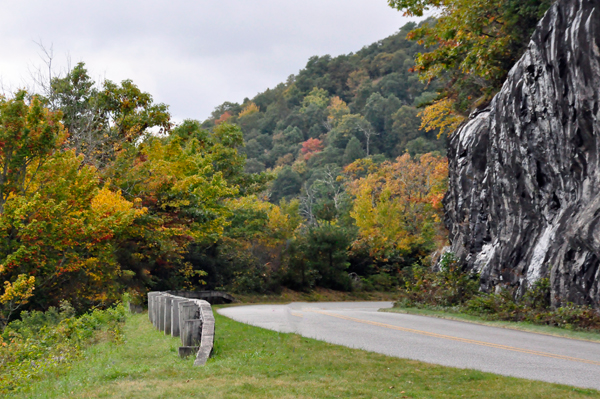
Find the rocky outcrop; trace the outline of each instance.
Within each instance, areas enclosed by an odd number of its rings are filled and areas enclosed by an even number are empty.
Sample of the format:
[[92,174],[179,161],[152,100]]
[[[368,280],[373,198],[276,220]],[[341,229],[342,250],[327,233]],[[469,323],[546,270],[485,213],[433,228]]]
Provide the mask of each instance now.
[[480,271],[482,288],[488,291],[499,285],[518,287],[517,292],[522,294],[527,287],[541,277],[550,277],[553,303],[559,305],[569,302],[598,306],[600,301],[600,72],[600,0],[558,0],[539,23],[526,52],[510,72],[507,80],[488,108],[475,114],[451,137],[449,153],[450,168],[449,189],[445,199],[446,217],[453,252],[468,268]]

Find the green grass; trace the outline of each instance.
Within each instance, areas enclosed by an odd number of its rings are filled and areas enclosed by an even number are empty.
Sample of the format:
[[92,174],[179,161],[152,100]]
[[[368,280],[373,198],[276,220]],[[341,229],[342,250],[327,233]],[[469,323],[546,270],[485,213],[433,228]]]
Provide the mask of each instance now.
[[591,341],[600,342],[600,334],[594,332],[582,331],[577,331],[563,328],[541,325],[525,322],[495,321],[485,319],[485,318],[447,310],[437,310],[413,308],[395,308],[383,309],[379,311],[420,315],[441,318],[473,323],[518,330],[561,337]]
[[165,336],[151,327],[146,314],[130,316],[125,326],[124,343],[105,342],[86,349],[84,359],[73,364],[70,370],[65,370],[52,378],[32,382],[27,391],[13,394],[10,398],[293,398],[587,398],[600,398],[600,392],[541,382],[505,377],[477,371],[457,369],[400,359],[329,344],[295,335],[278,333],[238,323],[216,314],[217,334],[214,357],[203,367],[194,367],[192,359],[182,360],[177,357],[178,339]]

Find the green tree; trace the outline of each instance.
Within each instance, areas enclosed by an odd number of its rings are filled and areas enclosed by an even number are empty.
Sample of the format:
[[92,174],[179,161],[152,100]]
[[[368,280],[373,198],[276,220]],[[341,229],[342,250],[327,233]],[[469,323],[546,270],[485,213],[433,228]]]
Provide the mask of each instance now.
[[148,209],[148,214],[124,234],[118,253],[120,264],[133,272],[137,278],[128,282],[130,288],[141,291],[152,285],[156,289],[174,289],[198,275],[201,269],[185,262],[190,248],[209,247],[220,240],[230,223],[231,211],[228,200],[258,191],[262,191],[268,178],[265,174],[255,175],[243,173],[245,158],[238,150],[242,143],[242,133],[238,127],[224,122],[215,127],[212,132],[204,131],[196,121],[187,121],[166,137],[148,137],[137,145],[127,145],[117,158],[111,174],[116,185],[130,198],[139,198],[139,203]]
[[17,195],[23,195],[36,189],[31,185],[40,169],[48,160],[56,149],[56,144],[64,140],[65,136],[60,120],[61,113],[53,113],[44,108],[39,98],[35,96],[29,100],[25,91],[19,91],[13,99],[0,98],[0,213],[4,212],[4,206],[9,197]]
[[404,153],[408,142],[415,139],[423,134],[419,129],[420,128],[421,120],[418,116],[419,111],[414,107],[404,105],[394,113],[392,117],[393,121],[392,129],[392,133],[389,144],[395,146],[395,155],[400,155]]
[[358,159],[364,158],[365,153],[360,142],[356,137],[352,137],[348,143],[344,152],[343,161],[344,165],[348,165]]
[[309,269],[315,270],[318,274],[316,278],[317,284],[321,286],[335,289],[350,290],[351,284],[346,271],[349,265],[348,258],[348,251],[350,243],[348,232],[342,227],[327,223],[321,226],[310,227],[306,235],[306,241],[304,251],[305,262]]
[[302,185],[302,180],[299,174],[293,170],[290,166],[286,166],[281,169],[272,183],[270,191],[271,191],[270,200],[273,203],[278,203],[281,199],[293,197],[299,193]]
[[39,307],[58,304],[61,299],[69,298],[82,307],[114,298],[119,287],[114,284],[121,271],[113,255],[115,237],[144,212],[122,197],[121,193],[106,186],[100,190],[97,170],[93,166],[82,164],[84,156],[77,156],[73,150],[62,150],[65,137],[60,112],[52,112],[43,107],[36,96],[30,97],[24,92],[20,92],[12,99],[0,98],[0,161],[2,173],[0,184],[0,253],[0,279],[5,287],[0,299],[0,312],[5,321],[15,309],[31,297],[30,302]]
[[142,91],[130,80],[125,80],[119,85],[107,79],[99,85],[89,77],[84,63],[79,63],[64,77],[52,78],[46,97],[52,109],[63,113],[62,121],[69,134],[64,147],[75,149],[76,153],[84,155],[84,162],[93,164],[102,169],[114,156],[115,152],[125,143],[137,142],[150,128],[158,128],[160,134],[170,130],[171,124],[167,106],[163,104],[154,104],[151,94]]
[[440,9],[440,14],[436,21],[431,21],[411,31],[409,37],[430,48],[430,52],[424,52],[417,55],[415,69],[426,82],[438,78],[443,79],[446,85],[440,97],[452,99],[452,112],[448,113],[449,118],[453,112],[465,115],[473,108],[489,101],[505,80],[507,73],[526,48],[530,37],[538,21],[551,4],[550,0],[388,0],[389,5],[411,16],[422,16],[425,11],[432,9]]

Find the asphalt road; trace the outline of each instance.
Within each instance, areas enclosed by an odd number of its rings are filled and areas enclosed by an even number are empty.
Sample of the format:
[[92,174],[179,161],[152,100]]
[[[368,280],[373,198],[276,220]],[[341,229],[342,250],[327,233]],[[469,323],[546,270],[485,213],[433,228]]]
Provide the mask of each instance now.
[[335,303],[294,303],[287,305],[260,305],[219,308],[218,313],[244,323],[281,332],[288,332],[332,343],[402,358],[406,358],[453,367],[474,369],[499,374],[600,390],[600,343],[569,339],[423,316],[378,312],[380,308],[391,307],[391,302],[339,302]]

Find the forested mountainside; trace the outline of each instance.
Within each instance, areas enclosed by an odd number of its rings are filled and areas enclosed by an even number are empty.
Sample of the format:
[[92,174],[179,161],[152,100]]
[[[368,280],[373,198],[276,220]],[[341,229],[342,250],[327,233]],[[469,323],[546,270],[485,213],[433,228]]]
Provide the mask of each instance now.
[[376,162],[397,157],[407,152],[414,156],[434,151],[445,154],[445,140],[436,138],[437,132],[420,130],[419,106],[429,103],[437,97],[437,84],[426,85],[419,80],[418,74],[412,72],[415,55],[424,50],[423,46],[406,38],[407,34],[418,26],[410,22],[392,36],[365,47],[356,53],[334,57],[328,55],[312,57],[298,75],[291,75],[288,80],[249,99],[245,99],[242,104],[227,102],[217,107],[210,118],[202,124],[206,129],[225,121],[239,125],[243,131],[247,158],[246,172],[259,172],[270,169],[276,170],[277,176],[270,189],[270,201],[277,204],[280,199],[298,196],[307,181],[309,186],[327,165],[342,167],[368,155],[374,156]]
[[396,291],[399,305],[448,309],[493,318],[600,330],[599,158],[600,56],[597,46],[600,0],[559,0],[551,6],[549,0],[499,0],[473,1],[389,0],[389,4],[414,16],[432,7],[441,10],[436,20],[419,26],[409,23],[392,36],[350,55],[314,57],[297,75],[241,104],[223,103],[207,121],[188,120],[174,124],[166,104],[158,104],[131,81],[93,81],[82,62],[63,74],[52,75],[37,93],[24,90],[0,96],[0,266],[0,345],[7,354],[22,344],[1,346],[13,333],[10,326],[23,310],[47,310],[60,305],[66,315],[112,305],[124,295],[141,304],[149,291],[214,289],[240,293],[275,294],[287,289],[309,292],[317,288],[350,291]]
[[131,81],[93,81],[82,62],[63,74],[53,75],[36,93],[23,90],[0,98],[0,231],[5,238],[0,246],[0,277],[5,287],[0,299],[0,327],[7,325],[23,309],[47,309],[68,300],[78,312],[115,302],[124,291],[141,301],[149,290],[221,289],[236,292],[276,292],[285,287],[306,291],[319,287],[346,290],[388,290],[403,283],[403,271],[417,264],[428,264],[432,253],[445,244],[441,200],[446,189],[447,169],[443,142],[419,130],[418,106],[436,97],[434,86],[425,87],[410,70],[419,45],[404,39],[415,24],[406,25],[395,35],[349,55],[337,57],[314,57],[298,75],[242,104],[223,103],[209,121],[186,120],[177,126],[171,119],[167,104],[155,104],[150,93],[143,92]]

